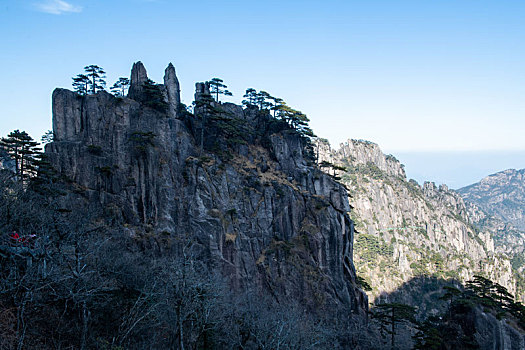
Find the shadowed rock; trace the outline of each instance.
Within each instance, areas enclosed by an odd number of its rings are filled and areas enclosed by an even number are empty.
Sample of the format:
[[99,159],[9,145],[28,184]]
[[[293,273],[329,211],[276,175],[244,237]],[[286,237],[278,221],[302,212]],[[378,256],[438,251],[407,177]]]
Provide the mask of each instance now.
[[[316,311],[336,309],[355,312],[364,318],[367,307],[366,296],[357,288],[352,256],[354,230],[346,193],[341,185],[312,165],[305,152],[305,139],[291,128],[271,129],[271,116],[256,109],[247,110],[232,104],[219,104],[223,118],[209,119],[206,131],[210,145],[234,132],[239,142],[220,143],[218,148],[199,150],[201,128],[198,115],[185,118],[170,118],[170,111],[161,111],[144,107],[141,101],[141,86],[147,79],[146,69],[139,61],[133,67],[129,98],[118,99],[109,94],[103,93],[83,98],[67,90],[59,89],[54,92],[54,130],[57,140],[46,145],[46,153],[54,167],[82,189],[80,196],[70,199],[78,202],[85,198],[87,205],[97,205],[115,214],[117,219],[133,228],[137,238],[147,229],[151,245],[162,254],[178,254],[177,244],[190,239],[198,257],[217,268],[234,290],[258,290],[283,302],[290,299]],[[180,102],[179,87],[174,68],[171,64],[166,70],[164,91],[169,102],[175,104]],[[196,100],[210,92],[207,83],[196,83]],[[169,240],[172,246],[159,244],[160,240]]]
[[130,87],[128,93],[128,97],[132,99],[138,99],[142,91],[142,87],[144,83],[148,80],[147,72],[142,62],[139,61],[135,63],[134,62],[131,73]]
[[165,71],[164,79],[164,83],[166,90],[168,101],[170,113],[173,117],[176,114],[177,108],[180,103],[180,87],[178,79],[176,75],[175,69],[171,62],[169,64]]

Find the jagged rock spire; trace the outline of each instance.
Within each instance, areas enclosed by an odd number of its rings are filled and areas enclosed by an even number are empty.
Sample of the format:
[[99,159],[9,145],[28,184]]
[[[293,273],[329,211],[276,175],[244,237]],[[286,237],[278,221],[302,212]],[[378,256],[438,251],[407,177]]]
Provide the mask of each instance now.
[[180,85],[178,79],[176,75],[175,69],[172,63],[169,63],[168,67],[165,70],[164,83],[166,90],[169,106],[170,111],[172,114],[176,114],[177,108],[181,101],[180,98]]
[[148,79],[147,72],[144,66],[141,61],[139,61],[135,63],[134,62],[131,73],[130,86],[128,94],[128,97],[133,99],[138,98],[142,91],[142,86]]
[[209,85],[208,83],[198,82],[197,84],[196,82],[195,101],[200,101],[202,96],[205,95],[209,95],[210,93],[209,89]]

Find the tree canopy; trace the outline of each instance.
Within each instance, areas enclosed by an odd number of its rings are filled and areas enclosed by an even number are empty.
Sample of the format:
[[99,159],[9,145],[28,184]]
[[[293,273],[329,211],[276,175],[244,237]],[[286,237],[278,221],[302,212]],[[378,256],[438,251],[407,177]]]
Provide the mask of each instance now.
[[34,141],[25,131],[15,130],[6,137],[2,137],[0,141],[0,145],[4,150],[15,162],[15,166],[16,176],[23,181],[36,174],[39,157],[41,153],[41,149],[38,142]]
[[381,304],[375,305],[372,315],[372,319],[378,323],[381,333],[386,333],[391,335],[391,349],[395,349],[395,343],[396,327],[405,323],[415,323],[415,308],[409,305],[398,303],[385,303]]
[[73,82],[72,84],[74,89],[77,93],[81,95],[94,94],[98,91],[105,89],[106,83],[105,78],[106,78],[104,69],[96,65],[89,65],[84,67],[84,74],[79,74],[75,77],[72,78]]
[[219,96],[222,95],[228,96],[232,96],[232,93],[228,90],[226,89],[227,85],[223,84],[223,80],[219,78],[212,78],[211,80],[207,82],[209,85],[211,94],[214,94],[216,98],[216,101],[219,102]]
[[110,88],[113,94],[118,97],[122,97],[126,95],[126,92],[130,84],[130,80],[128,78],[120,77],[114,84],[111,88]]

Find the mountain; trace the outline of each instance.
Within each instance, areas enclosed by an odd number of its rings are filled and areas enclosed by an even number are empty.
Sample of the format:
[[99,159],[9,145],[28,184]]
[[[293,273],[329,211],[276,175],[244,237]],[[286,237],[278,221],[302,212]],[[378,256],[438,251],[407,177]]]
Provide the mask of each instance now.
[[[434,183],[426,182],[421,186],[413,180],[407,180],[402,164],[392,155],[384,155],[376,143],[360,140],[350,140],[334,151],[327,142],[318,142],[319,161],[335,164],[345,169],[332,171],[347,188],[353,210],[351,214],[356,226],[355,249],[355,262],[358,274],[371,284],[373,298],[392,291],[415,276],[426,275],[467,281],[477,274],[484,274],[509,289],[512,293],[516,293],[516,282],[512,275],[510,258],[496,252],[491,232],[478,230],[473,224],[475,220],[469,214],[472,210],[459,194],[444,185],[437,187]],[[329,173],[331,167],[325,167]]]
[[[128,96],[115,96],[105,91],[89,94],[57,88],[52,95],[53,141],[45,145],[46,172],[40,171],[35,179],[20,185],[7,170],[0,173],[0,310],[1,348],[156,348],[246,348],[353,348],[373,343],[378,337],[367,323],[368,300],[357,279],[353,262],[354,225],[345,187],[317,167],[304,115],[294,123],[273,116],[268,109],[218,102],[219,95],[211,96],[209,83],[196,83],[194,109],[188,108],[180,102],[180,86],[173,65],[166,67],[163,85],[151,81],[141,61],[133,65]],[[16,326],[23,321],[23,332]]]
[[[351,216],[355,223],[354,261],[359,279],[364,287],[370,287],[369,295],[374,304],[372,315],[377,305],[385,303],[401,303],[417,307],[416,317],[420,320],[440,319],[443,324],[432,328],[435,332],[442,332],[442,345],[452,339],[465,338],[457,344],[449,343],[450,348],[458,348],[471,341],[484,348],[502,348],[521,349],[524,341],[523,332],[515,328],[512,322],[500,322],[494,313],[482,308],[474,308],[469,311],[453,303],[449,303],[441,298],[451,289],[459,292],[467,282],[481,275],[493,280],[523,300],[524,296],[523,281],[519,272],[513,268],[514,256],[498,246],[497,229],[501,225],[475,204],[464,200],[460,194],[444,185],[437,187],[434,183],[426,182],[421,186],[415,181],[406,179],[404,167],[394,156],[383,154],[377,144],[362,140],[350,140],[333,150],[327,140],[319,139],[315,146],[318,164],[329,174],[344,184],[347,190],[352,208]],[[400,327],[398,331],[398,345],[407,349],[413,346],[410,327]],[[493,224],[482,226],[478,224],[484,220]]]
[[[508,253],[497,249],[492,229],[501,223],[447,187],[407,180],[402,164],[370,142],[350,140],[334,151],[325,140],[314,139],[305,115],[286,106],[277,117],[262,105],[221,103],[219,93],[212,97],[209,83],[196,83],[193,109],[180,102],[180,86],[173,65],[166,67],[163,85],[151,82],[142,63],[133,64],[128,96],[115,96],[103,91],[91,94],[60,89],[53,91],[53,141],[47,144],[36,176],[25,182],[16,181],[9,169],[0,172],[0,302],[0,348],[115,348],[352,349],[405,348],[411,348],[417,322],[431,322],[446,349],[475,343],[490,348],[522,349],[525,308],[509,299],[507,291],[518,292]],[[384,326],[399,319],[384,311],[400,302],[418,307],[415,320],[410,315],[386,338]],[[376,305],[369,310],[367,288]],[[465,281],[475,278],[478,284],[462,286]],[[423,331],[417,341],[429,344]],[[492,223],[481,230],[475,223]],[[484,275],[498,283],[474,275]]]
[[476,225],[482,229],[492,232],[496,246],[496,251],[508,255],[511,259],[512,267],[518,282],[518,292],[522,296],[525,292],[525,170],[508,169],[488,176],[476,183],[457,190],[467,202],[474,203],[473,208],[478,207],[477,213],[472,216]]
[[46,154],[51,164],[77,188],[77,193],[68,200],[98,206],[120,220],[134,237],[147,237],[161,247],[163,254],[176,254],[176,242],[184,238],[194,243],[195,254],[217,270],[237,292],[254,290],[282,301],[293,301],[312,311],[344,309],[364,317],[367,310],[366,295],[357,287],[352,255],[354,228],[345,188],[318,169],[309,157],[308,139],[290,127],[257,108],[246,108],[230,103],[206,102],[205,97],[210,95],[208,84],[196,83],[195,114],[190,114],[180,102],[180,88],[172,64],[166,70],[163,84],[153,86],[160,98],[152,105],[152,92],[146,90],[148,79],[144,66],[139,62],[133,66],[128,97],[118,98],[103,91],[93,95],[81,96],[69,90],[58,89],[53,92],[53,123],[54,141],[46,146]]
[[525,169],[519,170],[510,169],[487,176],[477,183],[461,188],[458,191],[466,200],[476,204],[490,215],[501,220],[502,222],[510,224],[521,231],[525,231]]

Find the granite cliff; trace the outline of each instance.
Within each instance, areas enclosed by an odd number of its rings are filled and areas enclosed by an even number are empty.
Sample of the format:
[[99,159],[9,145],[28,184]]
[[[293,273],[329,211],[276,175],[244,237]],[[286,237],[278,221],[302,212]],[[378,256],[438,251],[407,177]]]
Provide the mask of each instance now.
[[467,186],[457,191],[468,201],[476,204],[486,212],[504,222],[512,225],[519,230],[525,231],[525,169],[519,170],[510,169],[487,176],[477,183]]
[[[335,151],[326,140],[319,140],[315,145],[318,162],[323,169],[346,186],[352,208],[351,215],[356,227],[354,259],[358,276],[371,287],[369,294],[374,303],[399,302],[417,307],[417,317],[422,320],[431,316],[443,315],[449,305],[441,299],[449,287],[462,289],[464,284],[476,275],[485,276],[505,287],[513,294],[524,298],[520,275],[512,266],[512,257],[497,238],[497,228],[501,228],[501,221],[497,221],[474,203],[464,200],[460,194],[444,185],[437,186],[427,181],[421,187],[415,180],[407,180],[403,166],[393,155],[384,155],[377,144],[362,140],[348,140]],[[496,320],[495,315],[482,308],[475,308],[465,313],[451,318],[443,318],[444,328],[453,327],[459,336],[469,337],[484,349],[520,349],[525,342],[523,331],[515,328],[513,322]],[[399,330],[401,348],[410,348],[412,344],[409,329]],[[492,225],[479,225],[490,221]]]
[[67,177],[77,192],[67,200],[79,201],[102,208],[125,227],[129,235],[141,238],[146,246],[166,254],[177,254],[177,241],[190,240],[198,246],[197,258],[205,261],[224,276],[235,291],[257,290],[280,300],[291,299],[316,311],[336,308],[364,316],[367,309],[367,297],[357,286],[352,253],[353,249],[354,225],[349,215],[350,209],[345,188],[318,169],[309,158],[307,139],[255,107],[244,109],[236,104],[212,102],[206,111],[199,102],[209,92],[207,84],[197,83],[195,114],[189,113],[180,101],[180,88],[173,65],[167,66],[163,84],[148,85],[147,73],[141,62],[133,64],[128,97],[118,98],[104,91],[84,97],[66,89],[56,89],[53,94],[53,123],[54,141],[46,146],[46,155],[59,173]]
[[348,189],[354,209],[352,213],[356,226],[355,258],[358,274],[368,280],[373,289],[372,295],[377,296],[384,292],[390,292],[412,277],[420,275],[433,275],[465,281],[480,273],[507,287],[512,293],[516,291],[515,280],[512,275],[509,257],[496,253],[491,232],[477,229],[473,224],[477,221],[468,213],[473,211],[473,204],[467,204],[459,194],[444,185],[437,187],[434,183],[426,182],[421,186],[413,180],[408,181],[402,165],[392,155],[384,155],[376,144],[360,140],[350,140],[340,146],[340,150],[332,150],[326,142],[319,145],[320,159],[343,166],[347,171],[338,170],[337,174]]
[[458,190],[467,203],[473,203],[470,207],[471,216],[478,227],[493,233],[496,251],[508,255],[511,259],[512,267],[517,279],[518,294],[525,295],[525,289],[525,237],[525,169],[519,170],[509,169],[486,177],[477,183],[467,186]]

